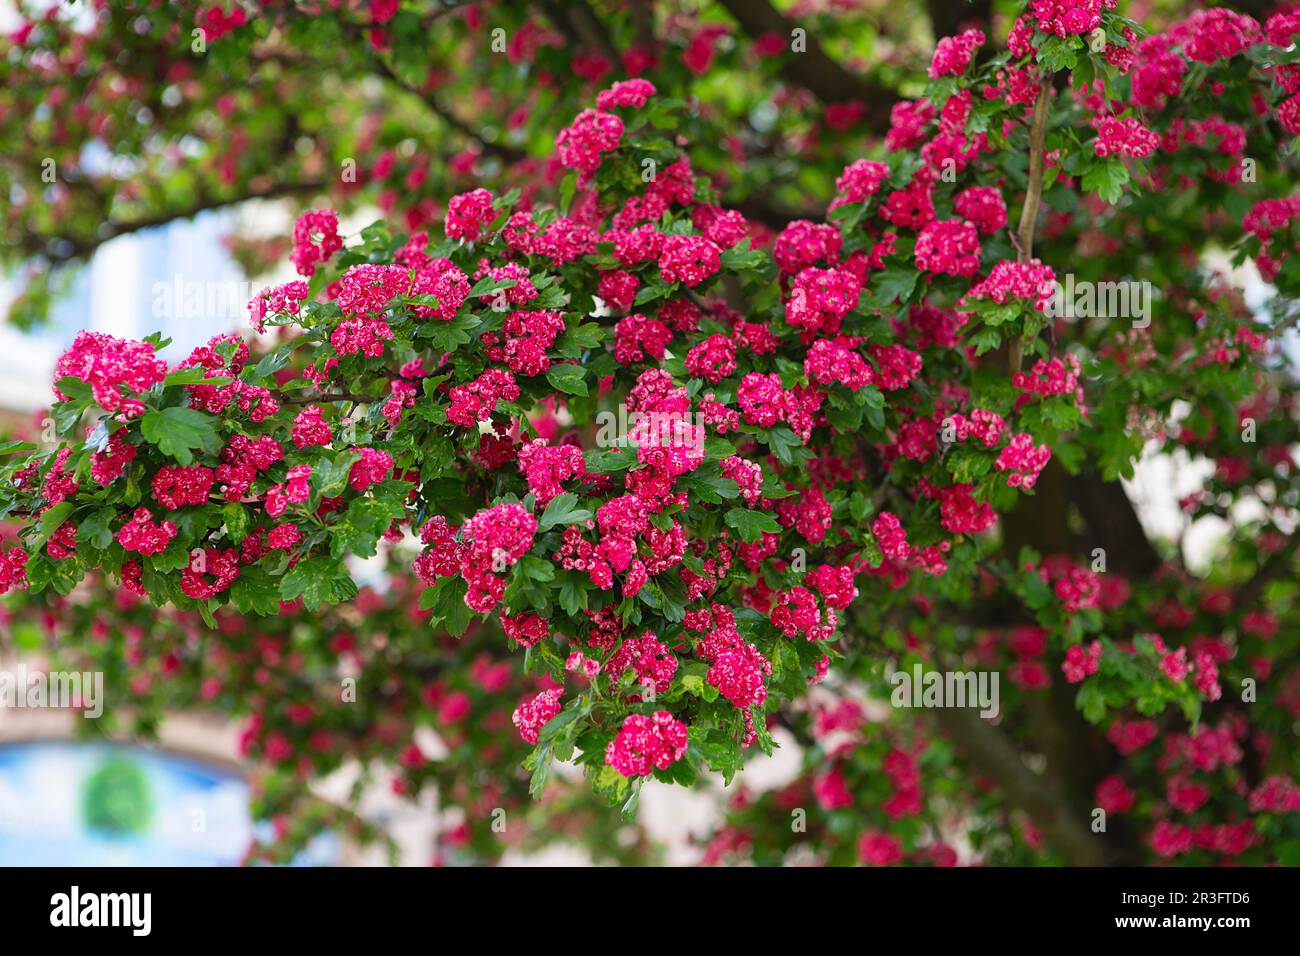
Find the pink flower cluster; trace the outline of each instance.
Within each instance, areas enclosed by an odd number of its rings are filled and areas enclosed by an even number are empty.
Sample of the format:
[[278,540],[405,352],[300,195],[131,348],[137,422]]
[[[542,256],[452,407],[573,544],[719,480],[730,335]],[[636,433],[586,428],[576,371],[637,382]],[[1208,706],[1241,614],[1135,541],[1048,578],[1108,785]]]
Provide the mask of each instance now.
[[712,628],[700,641],[696,649],[699,656],[711,665],[706,677],[707,682],[735,706],[740,709],[763,704],[767,697],[766,679],[772,674],[772,664],[753,644],[746,642],[735,627],[734,616],[725,606],[713,604],[710,614]]
[[445,234],[450,238],[470,242],[479,238],[483,229],[495,219],[496,213],[492,205],[494,197],[489,190],[479,188],[453,197],[448,201],[448,208],[444,225]]
[[343,242],[338,233],[338,218],[334,210],[325,209],[306,212],[296,221],[293,231],[293,247],[290,257],[299,274],[308,277],[314,274],[316,267],[342,248]]
[[1007,478],[1007,486],[1029,489],[1034,487],[1038,476],[1051,458],[1050,446],[1044,445],[1034,446],[1032,434],[1027,433],[1016,433],[1007,446],[1003,448],[995,464],[998,472],[1010,472]]
[[284,513],[289,504],[302,504],[310,499],[310,487],[311,465],[299,465],[289,469],[286,482],[274,485],[267,490],[265,497],[265,509],[270,517],[278,517]]
[[557,311],[512,311],[504,320],[501,331],[504,340],[494,332],[484,333],[481,342],[489,359],[506,363],[513,372],[529,377],[544,373],[552,364],[547,352],[565,328],[562,314]]
[[323,409],[315,405],[308,405],[295,417],[292,430],[292,439],[297,448],[301,449],[311,446],[324,446],[329,444],[333,437],[331,426],[325,421]]
[[897,516],[889,512],[880,512],[870,528],[885,558],[896,561],[904,561],[909,557],[910,549],[905,532]]
[[1151,155],[1160,144],[1159,136],[1143,125],[1140,120],[1133,117],[1122,119],[1114,117],[1106,117],[1097,125],[1098,135],[1093,145],[1097,157],[1128,156],[1136,158],[1145,158]]
[[798,386],[787,392],[777,374],[749,373],[741,381],[737,389],[736,399],[745,422],[762,427],[771,427],[780,421],[785,421],[806,443],[811,435],[813,420],[825,396],[823,392],[814,387]]
[[300,280],[290,282],[261,290],[248,304],[251,322],[258,333],[265,332],[264,324],[268,315],[285,314],[294,316],[298,315],[309,291],[307,283]]
[[1262,37],[1258,22],[1247,14],[1219,7],[1195,12],[1172,32],[1183,37],[1185,54],[1190,60],[1211,65],[1220,59],[1229,59],[1238,55],[1261,41]]
[[844,317],[857,306],[861,292],[861,282],[856,274],[844,269],[823,269],[810,267],[798,272],[785,307],[786,320],[810,337],[816,334],[831,336],[837,334]]
[[1282,237],[1275,237],[1275,233],[1287,230],[1291,222],[1300,218],[1300,196],[1266,199],[1255,204],[1243,219],[1242,227],[1260,241],[1261,249],[1256,261],[1265,280],[1272,281],[1277,277],[1282,264],[1293,251],[1286,243],[1276,241]]
[[975,225],[981,235],[992,235],[1004,228],[1007,223],[1007,209],[1001,191],[995,187],[972,187],[958,193],[954,198],[954,209],[956,213]]
[[631,365],[651,361],[657,362],[661,360],[672,337],[672,331],[660,321],[635,312],[623,318],[616,324],[614,355],[616,361],[622,365]]
[[801,219],[790,222],[777,237],[773,249],[773,256],[782,275],[793,275],[820,262],[833,265],[839,258],[842,242],[842,235],[836,226]]
[[433,295],[437,300],[437,306],[415,305],[413,310],[417,316],[425,319],[434,318],[444,321],[452,321],[468,297],[471,287],[468,277],[447,258],[431,259],[418,270],[411,286],[411,295],[416,296]]
[[186,505],[200,505],[206,502],[215,480],[214,470],[201,465],[181,466],[168,465],[162,468],[156,473],[152,483],[152,489],[155,499],[168,510],[175,510]]
[[772,625],[780,630],[784,636],[792,638],[802,633],[807,641],[828,640],[833,637],[839,619],[833,609],[827,608],[824,625],[815,595],[805,587],[797,586],[777,595],[769,615]]
[[180,586],[183,593],[197,601],[206,601],[227,590],[239,576],[238,552],[233,549],[206,548],[199,556],[194,557],[182,572]]
[[1084,610],[1098,607],[1100,593],[1100,583],[1096,574],[1082,567],[1070,566],[1061,573],[1054,585],[1054,592],[1066,611],[1073,613]]
[[1118,717],[1111,725],[1107,732],[1107,737],[1121,755],[1128,756],[1144,748],[1154,741],[1158,733],[1156,723],[1150,720],[1140,720],[1126,721]]
[[860,837],[858,844],[858,859],[867,866],[887,866],[901,862],[903,858],[902,846],[898,839],[891,835],[872,830],[865,830]]
[[0,548],[0,594],[6,593],[12,589],[26,587],[26,563],[28,559],[27,551],[20,547],[13,547],[6,552]]
[[[836,180],[837,196],[831,203],[828,209],[832,210],[844,205],[862,203],[875,194],[890,175],[889,167],[881,162],[866,160],[857,160],[847,166]],[[836,255],[840,244],[836,241]],[[839,238],[838,231],[835,239]]]
[[1036,258],[1024,263],[1004,260],[995,264],[989,276],[970,289],[959,301],[959,307],[975,300],[991,300],[999,304],[1005,304],[1014,298],[1033,303],[1035,309],[1044,312],[1052,296],[1055,272]]
[[661,276],[666,283],[680,282],[693,288],[718,272],[721,267],[720,257],[721,251],[715,242],[705,237],[693,235],[672,235],[665,238],[658,262]]
[[581,477],[585,474],[585,459],[582,449],[575,445],[564,444],[551,446],[542,439],[537,439],[520,447],[518,451],[518,464],[540,509],[563,492],[562,482]]
[[995,412],[982,409],[974,409],[969,417],[959,413],[955,413],[944,420],[944,428],[951,426],[956,441],[963,441],[972,436],[976,437],[988,448],[994,448],[1001,439],[1005,426],[1005,420]]
[[980,247],[977,230],[974,224],[967,220],[935,220],[926,225],[918,235],[914,252],[917,268],[924,272],[967,277],[973,275],[979,268]]
[[706,380],[715,384],[733,373],[737,370],[735,345],[726,335],[714,334],[689,350],[685,359],[685,368],[692,377]]
[[410,288],[410,277],[408,271],[400,265],[386,265],[366,263],[352,266],[345,272],[340,281],[336,301],[344,316],[377,316],[383,313],[392,299],[407,293]]
[[944,487],[937,487],[922,479],[921,490],[928,496],[940,501],[940,524],[947,530],[956,534],[973,534],[987,530],[997,523],[997,515],[989,504],[976,501],[972,493],[974,484],[965,483]]
[[152,555],[164,552],[179,530],[171,520],[155,523],[146,507],[139,507],[134,511],[132,519],[119,530],[115,538],[127,551],[136,551],[143,555]]
[[[641,638],[626,638],[606,664],[604,670],[612,686],[616,685],[628,669],[634,671],[633,688],[651,690],[656,694],[662,694],[667,692],[678,667],[678,661],[669,648],[652,632],[647,631]],[[640,699],[638,694],[634,694],[634,699]]]
[[493,609],[504,596],[505,586],[504,572],[526,554],[532,546],[537,526],[536,518],[521,506],[513,503],[503,503],[478,513],[466,521],[461,531],[462,542],[466,547],[462,574],[468,586],[466,605],[483,614]]
[[500,400],[513,401],[519,398],[520,390],[511,371],[489,368],[473,381],[453,387],[450,391],[451,404],[447,411],[447,419],[454,424],[468,428],[480,421],[487,421]]
[[922,358],[920,354],[902,345],[870,346],[869,352],[876,365],[876,373],[872,382],[883,391],[893,391],[905,388],[920,374],[922,367]]
[[721,461],[720,465],[723,477],[734,480],[739,487],[741,500],[752,506],[758,503],[761,497],[761,487],[763,479],[762,469],[759,464],[739,456],[733,455]]
[[354,447],[349,451],[360,454],[360,458],[352,463],[349,472],[349,483],[354,490],[362,493],[370,486],[387,480],[394,464],[393,458],[387,452],[373,448]]
[[805,580],[807,586],[818,592],[827,606],[841,610],[847,609],[859,592],[854,582],[854,571],[852,567],[823,564],[806,575]]
[[[128,419],[143,413],[144,405],[136,399],[124,397],[121,390],[124,386],[128,392],[142,392],[163,380],[167,372],[166,363],[157,357],[152,346],[144,342],[121,339],[102,333],[83,331],[78,333],[72,345],[57,360],[53,376],[55,383],[66,377],[78,379],[89,385],[94,399],[106,412],[121,411]],[[54,394],[62,401],[68,399],[55,385]]]
[[597,287],[597,296],[615,313],[629,311],[633,304],[639,284],[638,278],[632,273],[622,270],[602,271]]
[[615,82],[610,88],[597,94],[596,105],[599,110],[607,110],[619,107],[637,109],[643,108],[650,97],[656,94],[656,88],[650,81],[639,78]]
[[108,485],[123,473],[127,464],[135,458],[138,452],[137,447],[127,441],[126,429],[122,428],[112,434],[103,450],[97,451],[92,455],[91,472],[92,479],[101,485]]
[[1028,10],[1036,19],[1039,30],[1043,33],[1063,37],[1090,33],[1101,25],[1101,9],[1115,9],[1118,0],[1032,0]]
[[1068,354],[1064,359],[1038,360],[1028,373],[1020,372],[1013,375],[1013,385],[1024,392],[1032,392],[1047,396],[1073,393],[1078,394],[1081,390],[1078,379],[1080,367],[1077,357]]
[[686,726],[666,711],[657,711],[652,715],[632,714],[627,717],[615,738],[607,746],[605,763],[624,776],[629,778],[649,775],[655,769],[665,770],[685,755],[688,741]]
[[521,738],[531,744],[537,744],[540,730],[558,714],[562,707],[561,700],[563,688],[556,687],[544,691],[521,703],[512,714],[512,722],[519,731]]
[[855,391],[870,385],[873,380],[872,370],[857,352],[836,340],[819,339],[812,344],[805,357],[804,370],[809,380],[821,385],[837,383]]
[[563,166],[578,170],[584,180],[590,178],[602,161],[601,154],[616,149],[624,131],[623,121],[617,116],[599,109],[585,109],[577,116],[571,125],[560,132],[556,140],[557,156]]
[[377,318],[357,318],[342,321],[331,333],[330,342],[339,355],[347,356],[359,353],[371,358],[380,357],[384,352],[384,342],[393,340],[394,334],[387,322]]
[[71,455],[72,448],[63,448],[57,453],[46,474],[42,486],[42,495],[50,505],[57,504],[77,493],[79,486],[73,475],[65,471],[67,462]]
[[283,449],[272,436],[264,435],[254,439],[239,434],[232,436],[221,454],[222,464],[217,467],[215,477],[227,501],[238,501],[248,494],[252,484],[259,472],[264,471],[283,458]]
[[986,38],[983,32],[977,29],[971,29],[953,37],[944,37],[938,42],[927,73],[932,80],[945,76],[955,76],[963,74],[972,61],[975,51],[985,43]]
[[1062,666],[1062,670],[1068,683],[1079,683],[1088,676],[1096,673],[1102,656],[1102,646],[1100,641],[1094,640],[1087,646],[1076,644],[1068,648]]
[[[507,638],[514,641],[522,647],[529,648],[535,646],[550,635],[550,630],[546,619],[537,614],[527,612],[513,616],[502,614],[501,619],[503,630]],[[448,575],[456,573],[458,566],[453,564]]]

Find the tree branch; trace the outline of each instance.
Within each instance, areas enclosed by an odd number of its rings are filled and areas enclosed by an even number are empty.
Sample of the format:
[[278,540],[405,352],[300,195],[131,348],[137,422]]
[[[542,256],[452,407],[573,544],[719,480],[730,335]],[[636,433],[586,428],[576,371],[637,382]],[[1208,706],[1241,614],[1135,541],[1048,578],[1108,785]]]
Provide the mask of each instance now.
[[528,153],[507,144],[488,139],[482,134],[441,104],[433,92],[412,86],[399,77],[382,57],[376,57],[379,73],[400,89],[417,97],[436,115],[449,126],[479,144],[485,153],[499,158],[508,163],[517,163],[527,158]]
[[[977,23],[988,35],[992,14],[992,0],[926,0],[926,6],[935,41],[945,37],[956,35],[967,24]],[[989,50],[987,44],[982,50]]]
[[[1032,258],[1035,229],[1042,195],[1046,137],[1052,86],[1050,77],[1043,77],[1041,81],[1039,93],[1034,105],[1030,128],[1030,146],[1027,190],[1017,233],[1013,237],[1018,255],[1018,261],[1024,263]],[[1023,342],[1018,335],[1010,343],[1008,359],[1008,370],[1013,374],[1021,370]]]
[[[809,90],[825,104],[857,100],[866,105],[868,123],[878,129],[883,129],[888,123],[890,109],[899,98],[896,92],[875,81],[851,72],[827,54],[816,38],[807,33],[805,52],[791,53],[783,58],[782,73],[785,78]],[[798,24],[786,17],[765,0],[720,0],[721,4],[738,22],[752,39],[768,33],[776,33],[788,39]]]
[[[42,237],[32,233],[31,242],[43,244],[46,248],[33,249],[34,253],[46,256],[52,262],[58,264],[87,257],[103,244],[121,236],[164,225],[174,221],[191,218],[203,212],[217,210],[255,199],[273,199],[316,192],[326,186],[325,180],[278,183],[265,189],[253,190],[220,198],[201,197],[190,205],[130,221],[107,220],[93,237],[72,238],[60,236]],[[67,251],[53,250],[46,247],[55,242],[67,243]]]
[[999,730],[968,708],[935,708],[932,712],[956,745],[979,770],[989,776],[1015,805],[1028,814],[1050,844],[1061,853],[1070,866],[1099,866],[1105,863],[1104,845],[1072,810],[1072,805],[1050,780],[1036,775],[1025,766],[1018,751]]

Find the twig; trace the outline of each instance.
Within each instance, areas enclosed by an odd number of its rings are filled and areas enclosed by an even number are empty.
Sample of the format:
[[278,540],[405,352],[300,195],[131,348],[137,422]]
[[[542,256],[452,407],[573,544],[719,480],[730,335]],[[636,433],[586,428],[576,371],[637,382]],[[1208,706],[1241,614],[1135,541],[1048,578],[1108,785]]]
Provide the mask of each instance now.
[[[1027,190],[1017,233],[1013,237],[1013,244],[1017,251],[1018,262],[1027,262],[1032,258],[1035,228],[1042,197],[1046,139],[1050,100],[1053,90],[1051,77],[1043,77],[1033,110],[1030,129],[1030,147]],[[1010,344],[1009,359],[1009,369],[1013,374],[1021,370],[1023,342],[1018,335]]]
[[323,394],[314,396],[293,396],[280,391],[273,391],[272,394],[283,404],[295,405],[323,402],[350,401],[361,404],[372,404],[384,400],[382,396],[361,395],[348,392]]

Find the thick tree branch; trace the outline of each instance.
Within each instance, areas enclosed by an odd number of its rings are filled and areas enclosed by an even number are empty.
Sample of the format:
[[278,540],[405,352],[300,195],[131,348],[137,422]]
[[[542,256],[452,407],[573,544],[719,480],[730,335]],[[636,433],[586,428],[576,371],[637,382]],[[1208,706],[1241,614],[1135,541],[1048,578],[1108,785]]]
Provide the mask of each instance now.
[[1082,472],[1067,479],[1069,494],[1089,529],[1091,540],[1084,543],[1087,551],[1097,546],[1105,549],[1107,570],[1138,578],[1149,576],[1160,566],[1161,558],[1149,540],[1132,503],[1120,482],[1103,480],[1094,473]]
[[564,2],[546,2],[541,5],[548,19],[575,44],[590,51],[600,53],[613,64],[620,64],[621,57],[604,25],[584,0],[564,0]]
[[[926,0],[926,7],[936,42],[942,38],[955,35],[968,25],[977,24],[988,36],[992,13],[992,0]],[[982,50],[986,51],[990,48],[986,45]]]
[[173,221],[189,219],[203,212],[216,210],[256,199],[274,199],[313,193],[326,187],[326,183],[320,179],[311,181],[277,183],[264,189],[247,191],[218,198],[202,196],[189,205],[133,220],[106,220],[93,236],[72,237],[31,235],[32,253],[43,255],[56,265],[87,257],[103,244],[118,237],[165,225]]
[[[851,72],[827,54],[816,37],[807,31],[805,52],[791,53],[783,58],[782,73],[785,78],[809,90],[825,104],[856,100],[866,105],[868,125],[881,130],[887,125],[891,107],[900,98],[896,92],[870,79]],[[790,40],[793,30],[800,25],[786,17],[765,0],[720,0],[721,4],[734,17],[749,36],[755,38],[768,33],[776,33]]]
[[979,716],[977,712],[966,708],[935,708],[932,712],[959,750],[963,752],[978,771],[989,776],[1015,805],[1027,813],[1052,847],[1062,854],[1068,865],[1079,866],[1099,866],[1106,862],[1104,844],[1077,814],[1072,804],[1050,779],[1036,775],[1025,765],[1017,749],[998,729]]

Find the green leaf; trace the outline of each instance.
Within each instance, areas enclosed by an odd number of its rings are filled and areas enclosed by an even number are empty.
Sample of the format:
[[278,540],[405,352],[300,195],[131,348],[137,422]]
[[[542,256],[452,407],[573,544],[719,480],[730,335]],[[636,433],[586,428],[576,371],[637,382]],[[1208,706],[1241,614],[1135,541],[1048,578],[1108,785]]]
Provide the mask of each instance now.
[[231,587],[231,601],[241,613],[266,616],[279,613],[280,607],[281,593],[274,580],[261,567],[251,566],[243,569],[239,577]]
[[739,486],[734,479],[724,477],[720,474],[701,474],[697,472],[689,475],[681,481],[683,488],[705,503],[720,504],[723,499],[733,499],[739,497]]
[[513,288],[518,284],[518,279],[494,279],[489,275],[485,275],[474,284],[469,293],[469,298],[474,298],[496,292]]
[[764,512],[748,510],[743,508],[732,508],[726,514],[724,520],[726,525],[734,529],[746,543],[752,543],[760,540],[763,533],[780,533],[781,527],[774,517]]
[[[318,556],[300,562],[285,575],[281,582],[280,595],[286,601],[301,597],[305,608],[313,612],[326,604],[337,602],[341,594],[346,594],[351,580],[341,561],[323,556]],[[349,589],[355,592],[355,584]]]
[[275,374],[287,365],[293,350],[297,343],[291,340],[280,345],[262,357],[253,370],[254,377],[258,379],[265,379]]
[[586,471],[593,474],[604,474],[624,470],[631,467],[637,463],[637,456],[635,450],[625,447],[616,447],[611,449],[597,450],[589,450],[585,454]]
[[567,525],[587,520],[593,517],[593,512],[589,509],[578,507],[578,498],[574,493],[565,492],[550,501],[538,523],[538,531],[545,531],[557,525]]
[[771,449],[782,463],[791,465],[795,460],[795,450],[803,447],[803,441],[787,425],[779,425],[767,431],[764,437]]
[[39,549],[50,537],[68,518],[76,507],[71,501],[62,501],[46,509],[41,516],[38,528],[38,532],[29,550],[34,551]]
[[977,355],[982,355],[991,350],[996,348],[1001,344],[1002,338],[1001,332],[996,327],[981,327],[970,339],[970,343],[975,346]]
[[1095,164],[1085,173],[1082,183],[1084,190],[1095,192],[1107,202],[1113,205],[1119,201],[1124,187],[1129,181],[1129,171],[1122,161],[1113,157],[1105,162]]
[[463,578],[458,575],[441,578],[433,589],[434,593],[430,606],[434,613],[434,620],[442,622],[449,634],[458,637],[465,632],[472,617],[472,611],[465,602],[467,587]]
[[332,459],[325,458],[313,466],[311,483],[322,497],[334,497],[340,494],[347,486],[348,477],[352,464],[360,458],[360,452],[349,452]]
[[377,554],[377,543],[394,521],[402,517],[405,509],[402,499],[392,494],[380,494],[373,497],[364,497],[353,499],[340,519],[330,527],[331,537],[331,554],[337,558],[350,554],[359,557],[371,557]]
[[178,369],[168,374],[164,380],[164,387],[169,387],[198,384],[223,385],[229,384],[233,379],[226,377],[219,377],[207,378],[208,369],[201,367],[190,367],[192,368]]
[[217,454],[222,444],[213,424],[213,416],[193,409],[181,407],[169,407],[159,411],[148,411],[141,421],[142,434],[146,440],[156,445],[163,454],[173,458],[184,466],[193,462],[193,450],[200,449],[210,454]]
[[884,269],[872,275],[869,279],[867,305],[874,308],[890,306],[899,300],[905,301],[911,296],[920,273],[913,268],[902,267]]
[[585,372],[582,367],[571,364],[563,364],[561,365],[553,365],[546,373],[547,380],[554,388],[567,394],[583,396],[588,395],[588,389],[584,380]]
[[78,529],[78,541],[85,541],[102,550],[110,546],[114,537],[109,524],[116,517],[117,511],[112,508],[104,508],[93,513],[79,522]]
[[241,544],[248,532],[250,521],[247,510],[244,505],[237,501],[227,503],[221,508],[222,517],[228,533],[234,543]]

